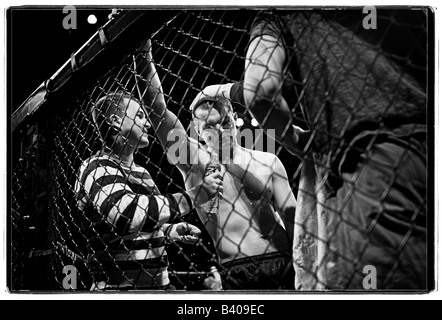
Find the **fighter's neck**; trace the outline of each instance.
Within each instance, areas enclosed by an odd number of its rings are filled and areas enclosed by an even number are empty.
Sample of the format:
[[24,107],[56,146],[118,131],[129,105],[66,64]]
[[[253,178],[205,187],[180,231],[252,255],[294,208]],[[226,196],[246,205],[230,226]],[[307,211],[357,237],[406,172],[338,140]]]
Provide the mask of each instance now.
[[224,164],[235,163],[235,159],[239,158],[239,156],[243,154],[246,149],[242,148],[241,146],[236,143],[230,147],[232,148],[221,150],[217,150],[215,151],[214,149],[208,148],[208,152],[212,158],[216,158],[220,163]]

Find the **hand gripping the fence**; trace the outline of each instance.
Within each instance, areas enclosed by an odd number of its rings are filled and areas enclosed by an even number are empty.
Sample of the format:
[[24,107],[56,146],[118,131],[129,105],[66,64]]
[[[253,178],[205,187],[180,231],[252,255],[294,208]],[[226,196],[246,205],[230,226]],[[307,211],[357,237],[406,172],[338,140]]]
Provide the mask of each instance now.
[[186,192],[194,199],[195,206],[199,206],[203,205],[218,195],[221,199],[223,192],[223,176],[220,172],[216,172],[206,176],[198,185],[191,189]]
[[230,99],[230,91],[232,87],[235,84],[231,83],[227,83],[229,84],[223,84],[211,85],[206,87],[200,92],[198,94],[194,99],[190,106],[190,110],[193,111],[198,104],[207,99],[221,97],[225,98]]

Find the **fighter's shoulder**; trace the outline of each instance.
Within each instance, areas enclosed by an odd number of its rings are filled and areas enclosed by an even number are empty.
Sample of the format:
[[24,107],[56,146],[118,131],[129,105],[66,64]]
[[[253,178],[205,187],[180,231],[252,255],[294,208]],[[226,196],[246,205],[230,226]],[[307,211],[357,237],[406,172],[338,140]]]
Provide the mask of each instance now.
[[257,160],[264,163],[273,165],[274,164],[278,161],[279,161],[278,157],[274,154],[273,153],[255,150],[250,150],[250,153],[253,159]]

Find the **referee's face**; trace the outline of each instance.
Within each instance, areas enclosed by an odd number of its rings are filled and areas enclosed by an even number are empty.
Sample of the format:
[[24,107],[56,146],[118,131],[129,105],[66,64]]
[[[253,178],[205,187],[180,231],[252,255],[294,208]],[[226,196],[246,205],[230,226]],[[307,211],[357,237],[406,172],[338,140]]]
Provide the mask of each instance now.
[[149,145],[149,135],[148,131],[151,126],[148,120],[147,115],[144,109],[139,101],[135,99],[130,99],[126,98],[127,107],[121,128],[122,130],[122,135],[126,137],[131,146],[139,148],[145,147]]

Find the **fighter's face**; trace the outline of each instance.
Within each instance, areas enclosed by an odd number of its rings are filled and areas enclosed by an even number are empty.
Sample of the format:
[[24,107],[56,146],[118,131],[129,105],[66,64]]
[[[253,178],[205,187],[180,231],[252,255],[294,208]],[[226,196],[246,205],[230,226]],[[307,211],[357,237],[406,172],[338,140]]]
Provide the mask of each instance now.
[[144,109],[142,107],[138,101],[128,98],[124,98],[124,103],[127,103],[126,112],[122,119],[121,128],[121,135],[127,139],[129,144],[135,147],[141,148],[145,147],[149,145],[148,134],[148,129],[151,127]]
[[231,148],[233,145],[237,134],[233,112],[229,111],[221,111],[221,112],[214,108],[198,108],[194,114],[195,118],[194,119],[197,130],[200,136],[206,143],[209,147],[215,150],[225,150]]

